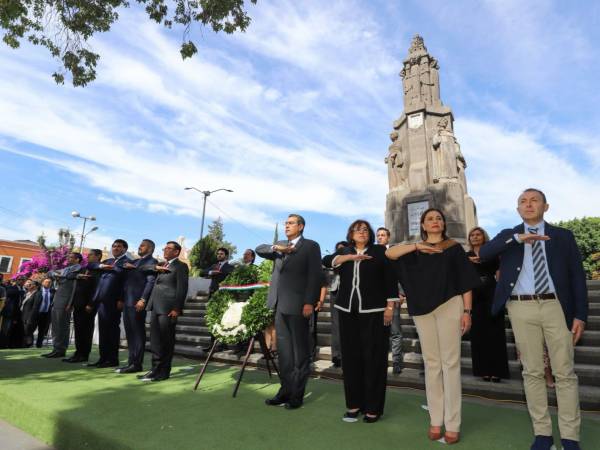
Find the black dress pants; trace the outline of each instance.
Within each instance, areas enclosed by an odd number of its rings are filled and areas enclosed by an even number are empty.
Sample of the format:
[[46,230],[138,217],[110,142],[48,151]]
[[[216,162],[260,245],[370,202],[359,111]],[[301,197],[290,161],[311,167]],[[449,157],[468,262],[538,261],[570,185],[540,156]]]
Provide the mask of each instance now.
[[146,316],[146,311],[137,312],[134,306],[126,306],[123,311],[123,318],[127,341],[129,357],[128,358],[128,365],[142,369],[146,338],[145,322]]
[[83,306],[82,308],[74,308],[73,314],[75,338],[75,355],[82,358],[88,358],[91,350],[94,329],[95,311],[88,313]]
[[116,302],[102,302],[98,308],[99,340],[99,346],[100,360],[104,362],[109,362],[117,365],[119,361],[118,353],[120,340],[120,317],[121,313],[116,306]]
[[277,337],[277,347],[281,387],[277,395],[280,399],[295,403],[302,403],[306,386],[310,372],[311,350],[309,330],[309,320],[300,315],[293,315],[283,314],[277,311],[275,315],[275,325]]
[[389,338],[390,328],[383,324],[383,312],[364,313],[352,312],[348,313],[340,310],[339,314],[342,361],[346,407],[351,410],[357,408],[366,413],[378,415],[383,415],[387,378]]
[[[47,312],[39,312],[37,318],[35,326],[37,327],[37,332],[36,347],[40,349],[43,345],[43,342],[47,335],[50,324],[50,310]],[[33,335],[33,329],[32,332]]]
[[171,365],[174,351],[175,341],[175,335],[177,319],[169,317],[167,314],[157,314],[152,311],[150,330],[150,346],[152,354],[152,370],[159,376],[169,377],[171,369]]

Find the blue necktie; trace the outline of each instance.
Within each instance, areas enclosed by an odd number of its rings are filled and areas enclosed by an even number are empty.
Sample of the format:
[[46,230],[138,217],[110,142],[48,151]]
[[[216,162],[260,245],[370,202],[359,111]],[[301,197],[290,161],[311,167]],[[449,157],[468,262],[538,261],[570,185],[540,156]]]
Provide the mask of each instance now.
[[47,312],[49,303],[49,294],[48,290],[45,290],[44,293],[43,298],[43,302],[41,310],[41,312]]
[[[541,241],[534,241],[532,245],[532,256],[534,272],[535,293],[540,294],[547,293],[549,289],[549,280],[547,270],[546,263]],[[530,233],[537,234],[538,228],[529,228]]]

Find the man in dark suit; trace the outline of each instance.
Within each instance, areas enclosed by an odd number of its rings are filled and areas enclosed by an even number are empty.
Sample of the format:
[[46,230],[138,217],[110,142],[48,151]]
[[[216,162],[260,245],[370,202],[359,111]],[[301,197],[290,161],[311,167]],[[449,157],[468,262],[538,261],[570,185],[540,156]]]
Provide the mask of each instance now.
[[182,313],[188,289],[189,269],[187,265],[178,259],[182,247],[177,242],[168,241],[163,250],[164,264],[155,266],[157,276],[146,310],[152,311],[150,330],[150,334],[152,358],[152,369],[144,375],[140,377],[142,381],[160,382],[169,378],[175,343],[175,334],[177,319]]
[[217,262],[208,269],[203,272],[203,276],[210,278],[211,282],[209,290],[209,294],[211,295],[219,289],[219,284],[234,270],[234,266],[228,263],[229,253],[229,249],[222,247],[216,250]]
[[123,318],[127,341],[129,355],[127,365],[116,370],[119,374],[141,372],[142,370],[146,339],[145,321],[146,317],[145,305],[149,298],[154,285],[156,276],[154,269],[158,262],[152,255],[156,245],[151,239],[145,239],[139,244],[138,254],[140,258],[130,263],[125,263],[124,267],[127,271],[124,290]]
[[38,313],[42,299],[39,282],[32,280],[27,280],[24,285],[26,292],[21,308],[22,308],[22,317],[24,329],[24,345],[27,349],[33,345],[33,333],[36,327]]
[[41,282],[42,288],[41,286],[42,301],[39,308],[36,321],[33,328],[37,328],[36,348],[41,348],[43,344],[43,341],[46,337],[50,324],[51,313],[55,291],[52,285],[52,281],[50,278],[46,278]]
[[544,214],[549,208],[543,191],[531,188],[526,190],[519,196],[517,210],[524,222],[511,229],[503,230],[480,250],[481,261],[500,256],[500,278],[497,285],[492,309],[492,313],[500,313],[506,305],[523,367],[524,387],[535,436],[531,449],[538,450],[549,450],[553,445],[551,416],[548,409],[546,385],[544,375],[543,346],[547,346],[555,379],[558,408],[558,420],[562,445],[565,450],[579,449],[580,417],[577,377],[574,370],[574,346],[583,334],[588,313],[587,289],[581,257],[572,233],[565,229],[553,226],[544,221]]
[[121,239],[116,239],[112,245],[111,249],[113,257],[102,262],[99,266],[101,273],[93,300],[94,305],[98,311],[99,339],[99,347],[100,357],[98,361],[88,364],[89,367],[96,367],[100,368],[115,367],[119,365],[118,353],[120,338],[120,327],[121,311],[119,307],[119,302],[123,297],[123,290],[126,271],[122,266],[130,261],[126,254],[128,247],[127,242]]
[[275,311],[275,322],[279,360],[281,387],[274,398],[266,400],[267,405],[284,405],[288,409],[296,409],[302,405],[306,385],[310,371],[310,358],[311,354],[309,330],[309,320],[313,313],[314,307],[319,298],[321,275],[321,257],[319,244],[302,236],[306,221],[302,216],[291,213],[285,223],[285,233],[288,240],[278,242],[274,245],[264,244],[256,247],[256,253],[263,258],[273,260],[274,264],[268,295],[268,306]]
[[73,312],[74,331],[75,339],[75,352],[71,357],[63,359],[63,362],[73,363],[88,362],[90,350],[91,351],[96,311],[93,302],[94,295],[101,273],[99,267],[103,252],[99,249],[91,249],[87,256],[87,266],[78,273],[76,277],[76,283],[72,301],[70,306]]

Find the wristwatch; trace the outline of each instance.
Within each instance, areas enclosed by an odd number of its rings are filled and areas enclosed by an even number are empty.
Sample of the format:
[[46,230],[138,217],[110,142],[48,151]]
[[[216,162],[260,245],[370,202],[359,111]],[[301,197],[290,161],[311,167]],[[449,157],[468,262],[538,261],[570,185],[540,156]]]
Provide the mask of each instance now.
[[469,309],[465,308],[463,312],[463,313],[471,315],[472,313],[472,309],[468,308]]

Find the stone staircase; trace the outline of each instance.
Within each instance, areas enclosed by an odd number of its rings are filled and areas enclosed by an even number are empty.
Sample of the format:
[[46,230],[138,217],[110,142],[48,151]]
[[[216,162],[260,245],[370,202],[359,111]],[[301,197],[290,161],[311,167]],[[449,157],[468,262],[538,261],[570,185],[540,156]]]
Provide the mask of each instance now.
[[[600,281],[588,281],[588,286],[590,306],[589,317],[585,333],[575,349],[575,369],[579,378],[581,407],[585,410],[600,411]],[[463,390],[464,394],[502,400],[524,402],[525,398],[523,389],[520,363],[516,359],[516,352],[513,335],[508,318],[506,318],[506,330],[509,356],[510,380],[504,380],[500,383],[491,383],[472,376],[472,366],[469,339],[464,337],[462,343],[462,356]],[[183,356],[202,359],[206,356],[202,348],[210,344],[210,336],[203,318],[207,300],[207,295],[199,295],[186,301],[183,315],[179,320],[176,329],[176,353]],[[423,364],[417,332],[413,322],[404,308],[401,314],[403,338],[404,362],[404,369],[401,375],[394,375],[391,370],[391,354],[389,360],[390,367],[388,385],[424,389]],[[331,364],[331,311],[327,302],[318,317],[318,353],[313,368],[313,375],[329,378],[342,379],[342,371]],[[241,359],[230,350],[215,353],[215,360],[230,363],[241,363]],[[251,356],[250,364],[265,367],[257,345],[256,352]],[[552,405],[556,405],[555,389],[549,389],[549,399]]]

